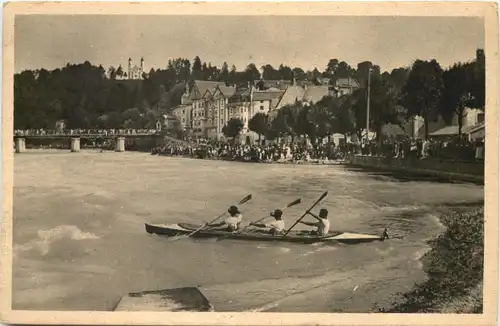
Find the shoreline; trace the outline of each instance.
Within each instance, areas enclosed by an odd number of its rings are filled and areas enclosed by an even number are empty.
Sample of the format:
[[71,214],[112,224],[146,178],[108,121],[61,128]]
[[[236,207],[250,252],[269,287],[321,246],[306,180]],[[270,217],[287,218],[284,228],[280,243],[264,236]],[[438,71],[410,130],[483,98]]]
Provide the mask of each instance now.
[[374,305],[373,313],[456,313],[479,314],[483,313],[483,281],[484,259],[484,207],[478,206],[473,208],[464,206],[452,208],[450,212],[439,217],[440,222],[447,228],[436,238],[429,241],[430,248],[420,259],[427,279],[420,283],[414,284],[410,290],[404,293],[399,293],[393,297],[391,305]]
[[[471,169],[461,169],[458,163],[452,162],[444,162],[450,166],[443,170],[443,164],[440,159],[432,161],[428,164],[424,161],[417,160],[413,161],[408,161],[397,159],[388,159],[383,157],[371,156],[353,155],[346,160],[346,166],[366,170],[389,172],[395,174],[404,174],[416,176],[424,176],[433,177],[443,181],[454,182],[469,182],[481,185],[484,185],[484,174],[479,171],[471,171]],[[484,162],[482,166],[484,167]]]

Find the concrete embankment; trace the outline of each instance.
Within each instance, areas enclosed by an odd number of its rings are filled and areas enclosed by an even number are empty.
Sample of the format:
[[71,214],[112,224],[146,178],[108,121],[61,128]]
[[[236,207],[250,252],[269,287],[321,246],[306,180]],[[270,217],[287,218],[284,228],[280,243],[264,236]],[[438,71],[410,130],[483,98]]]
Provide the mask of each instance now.
[[356,155],[352,155],[346,161],[346,166],[359,167],[364,168],[418,176],[429,176],[438,178],[444,180],[452,181],[471,182],[479,184],[484,184],[484,162],[479,161],[475,162],[444,160],[433,158],[418,159],[414,158],[404,159],[378,156]]

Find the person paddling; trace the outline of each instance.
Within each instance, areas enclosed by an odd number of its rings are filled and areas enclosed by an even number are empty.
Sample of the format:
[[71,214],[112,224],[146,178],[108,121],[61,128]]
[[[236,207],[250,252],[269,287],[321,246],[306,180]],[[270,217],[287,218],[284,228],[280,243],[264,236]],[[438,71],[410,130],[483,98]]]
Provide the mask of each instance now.
[[269,228],[268,233],[275,235],[278,235],[282,233],[285,229],[285,224],[282,218],[283,212],[282,210],[278,209],[274,210],[276,211],[270,213],[270,217],[271,216],[275,218],[275,220],[269,223],[250,223],[251,226],[253,226],[261,228]]
[[238,230],[243,218],[237,206],[232,205],[228,210],[228,212],[230,216],[223,221],[219,223],[209,224],[206,226],[211,227],[216,227],[227,226],[226,230],[229,232],[233,232]]
[[321,209],[318,216],[310,212],[308,213],[319,221],[315,222],[305,222],[301,221],[300,223],[305,224],[303,225],[314,226],[318,229],[311,231],[311,235],[324,236],[328,234],[330,227],[330,223],[328,219],[328,210],[323,208],[324,209]]

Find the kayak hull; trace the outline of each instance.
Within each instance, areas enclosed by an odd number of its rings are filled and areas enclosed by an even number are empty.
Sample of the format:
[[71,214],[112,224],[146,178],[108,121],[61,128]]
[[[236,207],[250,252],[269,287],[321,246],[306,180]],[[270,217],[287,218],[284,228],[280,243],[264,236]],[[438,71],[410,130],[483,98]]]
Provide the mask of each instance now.
[[[251,241],[277,241],[307,244],[318,243],[336,243],[355,244],[372,242],[377,241],[383,241],[386,237],[375,235],[363,234],[347,232],[334,231],[325,236],[315,236],[303,231],[292,231],[286,236],[277,236],[262,232],[256,231],[251,231],[240,233],[233,233],[223,230],[218,230],[214,229],[206,230],[203,229],[191,236],[198,238],[220,238]],[[152,234],[163,235],[171,237],[187,235],[198,229],[201,225],[196,225],[184,223],[172,224],[167,225],[161,224],[155,224],[145,223],[145,228],[147,233]]]

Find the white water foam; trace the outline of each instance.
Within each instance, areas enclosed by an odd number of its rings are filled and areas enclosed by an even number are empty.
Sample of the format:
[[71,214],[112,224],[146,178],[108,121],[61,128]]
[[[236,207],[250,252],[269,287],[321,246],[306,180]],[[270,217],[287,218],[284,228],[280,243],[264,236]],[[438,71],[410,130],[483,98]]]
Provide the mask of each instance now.
[[73,225],[61,225],[54,228],[46,230],[39,230],[37,233],[37,238],[23,245],[15,246],[15,251],[22,251],[37,250],[42,256],[46,256],[50,251],[53,244],[58,241],[65,240],[79,241],[84,240],[92,240],[99,239],[99,237],[92,233],[81,231],[77,226]]
[[300,256],[305,257],[314,254],[318,253],[334,251],[338,250],[339,247],[337,246],[332,246],[321,244],[321,246],[317,245],[313,247],[315,247],[313,250],[305,252],[300,254]]

